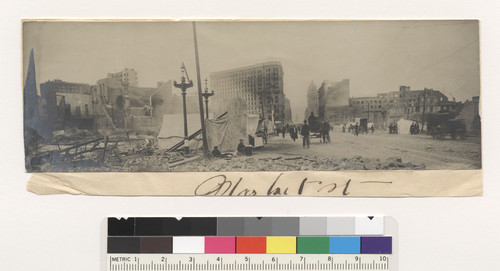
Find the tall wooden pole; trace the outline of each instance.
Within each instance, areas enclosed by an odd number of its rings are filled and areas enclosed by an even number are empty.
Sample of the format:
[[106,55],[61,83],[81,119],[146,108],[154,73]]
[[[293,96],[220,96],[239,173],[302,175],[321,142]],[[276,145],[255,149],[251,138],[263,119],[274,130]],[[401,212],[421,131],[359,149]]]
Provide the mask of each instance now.
[[199,108],[201,125],[203,144],[203,150],[207,155],[209,152],[208,147],[207,136],[205,126],[204,112],[203,108],[202,89],[201,81],[200,68],[198,50],[197,36],[196,31],[196,26],[194,21],[193,23],[193,35],[194,39],[195,57],[196,62],[197,80],[198,92]]

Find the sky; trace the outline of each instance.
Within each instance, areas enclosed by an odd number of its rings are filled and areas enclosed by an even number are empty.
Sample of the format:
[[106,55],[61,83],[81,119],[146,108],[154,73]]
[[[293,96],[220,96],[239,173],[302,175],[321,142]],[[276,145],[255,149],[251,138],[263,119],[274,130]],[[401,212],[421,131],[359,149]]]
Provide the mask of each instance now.
[[[319,88],[323,80],[339,81],[343,79],[350,79],[350,97],[374,96],[378,93],[398,90],[401,85],[409,86],[413,89],[433,88],[441,91],[451,99],[455,97],[457,101],[464,101],[480,94],[479,23],[473,20],[455,20],[411,21],[344,21],[246,22],[196,22],[202,82],[210,73],[270,61],[281,61],[284,73],[284,93],[291,100],[292,116],[302,118],[306,107],[306,90],[312,80]],[[179,80],[181,75],[180,66],[184,61],[190,77],[196,83],[196,70],[194,52],[192,22],[66,22],[41,22],[24,22],[23,27],[23,54],[25,79],[30,49],[34,50],[38,84],[50,80],[59,79],[70,82],[94,84],[110,72],[117,72],[127,67],[138,71],[139,87],[154,87],[158,81]],[[196,85],[190,91],[196,94]]]

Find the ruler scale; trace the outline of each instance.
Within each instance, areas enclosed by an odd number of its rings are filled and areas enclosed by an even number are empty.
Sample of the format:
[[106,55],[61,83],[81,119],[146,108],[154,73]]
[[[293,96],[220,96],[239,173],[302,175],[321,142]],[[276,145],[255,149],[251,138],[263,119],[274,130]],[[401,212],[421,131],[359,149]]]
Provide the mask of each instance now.
[[132,218],[124,219],[108,218],[107,230],[106,271],[180,271],[185,270],[216,271],[220,270],[253,271],[272,271],[287,270],[310,271],[335,270],[381,270],[392,271],[397,270],[397,224],[391,217],[362,216],[364,217],[285,217],[195,218]]

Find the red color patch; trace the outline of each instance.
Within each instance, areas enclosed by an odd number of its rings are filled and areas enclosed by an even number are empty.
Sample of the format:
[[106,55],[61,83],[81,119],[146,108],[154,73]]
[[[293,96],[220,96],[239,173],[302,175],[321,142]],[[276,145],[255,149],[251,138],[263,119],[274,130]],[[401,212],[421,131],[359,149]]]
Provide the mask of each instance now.
[[266,252],[266,237],[237,237],[236,240],[236,253],[246,253],[265,254]]

